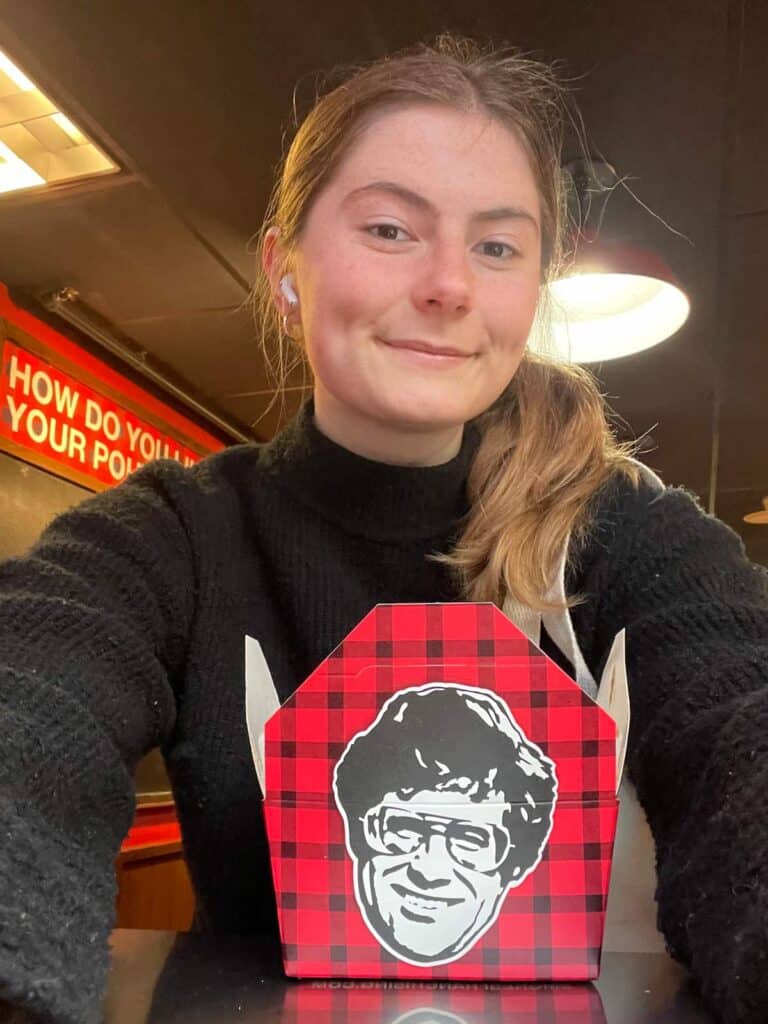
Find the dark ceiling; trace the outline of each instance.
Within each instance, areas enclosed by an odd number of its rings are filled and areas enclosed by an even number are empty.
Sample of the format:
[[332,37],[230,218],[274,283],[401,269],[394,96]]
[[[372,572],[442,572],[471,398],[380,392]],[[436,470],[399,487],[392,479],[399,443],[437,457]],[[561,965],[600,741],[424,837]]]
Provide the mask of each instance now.
[[[674,338],[652,351],[595,368],[616,409],[637,435],[651,429],[655,448],[646,458],[668,481],[694,490],[742,534],[753,557],[768,564],[768,526],[748,526],[740,520],[768,491],[768,292],[762,275],[768,262],[768,61],[768,6],[760,0],[648,0],[644,3],[525,0],[399,0],[325,5],[298,0],[269,5],[241,0],[179,0],[75,2],[71,0],[0,1],[0,45],[127,169],[122,177],[45,196],[21,195],[0,198],[0,279],[31,297],[69,285],[110,325],[178,374],[214,407],[258,436],[270,436],[277,424],[277,411],[262,417],[270,396],[246,302],[254,264],[248,241],[259,228],[297,80],[299,106],[310,102],[315,73],[342,63],[367,59],[446,29],[505,40],[562,63],[574,83],[593,147],[629,178],[637,199],[619,190],[607,207],[606,234],[652,246],[672,267],[692,298],[692,318]],[[288,411],[302,394],[290,392]]]

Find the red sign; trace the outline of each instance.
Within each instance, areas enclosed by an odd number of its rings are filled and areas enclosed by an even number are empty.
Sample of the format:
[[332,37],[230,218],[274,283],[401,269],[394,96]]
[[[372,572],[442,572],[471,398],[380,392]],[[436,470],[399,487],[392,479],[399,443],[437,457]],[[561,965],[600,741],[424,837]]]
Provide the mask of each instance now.
[[74,469],[93,476],[103,484],[111,485],[119,482],[144,463],[156,458],[173,458],[188,466],[198,461],[199,455],[95,391],[11,342],[4,346],[2,376],[0,380],[0,434],[27,449],[43,453]]
[[[0,446],[21,457],[55,471],[95,490],[114,485],[145,463],[157,458],[172,458],[189,467],[206,454],[224,447],[220,441],[118,374],[33,317],[11,305],[6,295],[0,290],[0,314],[10,309],[17,314],[5,330],[24,340],[4,340],[0,370]],[[26,330],[37,325],[35,335],[28,337],[13,329],[24,318]]]

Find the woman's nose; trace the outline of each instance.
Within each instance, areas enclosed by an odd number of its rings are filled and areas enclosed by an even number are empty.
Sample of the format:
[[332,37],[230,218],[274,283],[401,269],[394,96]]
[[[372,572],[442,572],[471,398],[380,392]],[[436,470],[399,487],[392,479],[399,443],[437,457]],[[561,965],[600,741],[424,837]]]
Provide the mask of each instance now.
[[466,248],[447,244],[433,250],[429,257],[428,263],[414,290],[414,304],[421,310],[427,312],[442,312],[448,315],[464,314],[473,307],[473,279]]

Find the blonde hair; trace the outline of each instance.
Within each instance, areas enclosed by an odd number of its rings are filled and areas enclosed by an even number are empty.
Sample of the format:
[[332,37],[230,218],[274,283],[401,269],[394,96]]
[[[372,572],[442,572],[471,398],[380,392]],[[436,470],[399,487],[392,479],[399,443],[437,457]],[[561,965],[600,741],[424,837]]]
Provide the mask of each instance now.
[[[466,599],[502,604],[507,594],[534,609],[557,608],[546,596],[562,551],[570,535],[577,543],[587,535],[593,495],[617,472],[638,481],[628,445],[618,443],[607,420],[607,410],[594,379],[586,370],[527,352],[506,391],[477,421],[482,437],[467,480],[471,509],[454,551],[434,557],[453,568]],[[482,47],[473,41],[444,33],[431,45],[423,44],[353,71],[345,81],[321,97],[299,127],[285,157],[262,228],[261,244],[270,226],[278,225],[286,267],[314,200],[372,118],[389,109],[425,102],[488,114],[514,132],[526,150],[539,191],[542,220],[542,282],[554,279],[564,264],[563,242],[567,205],[560,165],[565,121],[573,122],[567,95],[552,66],[527,58],[515,49]],[[265,357],[279,389],[297,366],[307,366],[302,347],[283,335],[266,275],[262,273],[253,293]],[[547,309],[539,308],[539,324],[547,325]]]

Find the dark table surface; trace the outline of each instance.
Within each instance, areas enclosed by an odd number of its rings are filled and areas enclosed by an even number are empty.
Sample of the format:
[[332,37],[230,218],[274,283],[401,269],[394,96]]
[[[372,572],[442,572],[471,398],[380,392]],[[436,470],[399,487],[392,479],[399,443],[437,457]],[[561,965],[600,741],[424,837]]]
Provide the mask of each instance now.
[[294,981],[282,976],[278,951],[252,940],[194,934],[119,930],[112,935],[113,963],[106,1005],[106,1024],[243,1024],[290,1024],[299,1021],[315,1024],[349,1021],[355,1024],[553,1024],[711,1024],[711,1019],[689,986],[684,972],[662,953],[605,952],[600,979],[594,984],[555,986],[417,984],[400,982]]
[[409,983],[294,982],[283,977],[278,951],[245,940],[145,931],[116,931],[113,935],[113,964],[107,1001],[106,1024],[288,1024],[299,1020],[311,1024],[347,1021],[356,1024],[506,1024],[711,1024],[711,1019],[689,987],[685,973],[663,953],[663,942],[655,926],[653,848],[650,834],[630,786],[623,788],[606,924],[601,977],[595,985],[526,987],[510,985],[419,986]]

